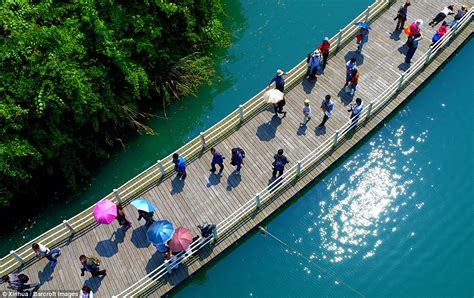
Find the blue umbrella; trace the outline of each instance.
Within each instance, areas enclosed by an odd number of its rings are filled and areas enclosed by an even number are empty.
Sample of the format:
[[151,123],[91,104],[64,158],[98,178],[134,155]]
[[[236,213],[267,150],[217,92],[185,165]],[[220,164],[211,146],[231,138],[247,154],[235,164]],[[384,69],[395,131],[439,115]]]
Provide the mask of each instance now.
[[138,198],[131,202],[131,204],[139,210],[141,210],[147,212],[153,212],[155,211],[155,207],[147,200],[142,198]]
[[355,25],[362,28],[369,30],[373,30],[372,29],[369,24],[368,24],[364,22],[357,22]]
[[159,245],[165,243],[171,239],[174,233],[174,228],[172,223],[166,220],[161,220],[154,223],[148,228],[147,233],[147,237],[150,242],[155,245]]

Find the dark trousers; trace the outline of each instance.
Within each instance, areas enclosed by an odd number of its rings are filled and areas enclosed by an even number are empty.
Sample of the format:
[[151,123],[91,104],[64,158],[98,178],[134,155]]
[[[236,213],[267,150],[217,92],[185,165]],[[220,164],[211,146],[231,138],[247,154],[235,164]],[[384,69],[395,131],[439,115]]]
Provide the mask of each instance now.
[[437,25],[437,24],[446,18],[446,15],[443,13],[438,13],[436,16],[429,24],[433,26]]
[[325,114],[324,113],[323,119],[320,125],[318,126],[322,126],[321,127],[325,125],[326,121],[330,118]]
[[236,166],[237,166],[236,170],[239,171],[240,171],[242,165],[241,161],[240,163],[237,163]]
[[223,163],[211,163],[211,171],[214,172],[216,171],[216,164],[219,165],[220,169],[220,172],[222,172],[224,168],[224,167]]
[[187,175],[186,171],[182,171],[184,172],[178,172],[176,176],[178,178],[182,178],[184,180],[187,176]]
[[284,99],[280,101],[275,105],[274,106],[274,110],[276,116],[279,113],[284,113],[283,108],[286,103],[286,102]]
[[278,176],[281,176],[283,174],[284,170],[283,168],[278,170],[279,169],[273,168],[273,171],[272,176],[275,177],[276,177],[277,172],[278,172]]
[[329,52],[325,53],[323,53],[322,56],[322,67],[325,68],[328,60]]
[[99,270],[95,271],[91,271],[90,273],[91,273],[93,277],[102,276],[106,274],[106,270]]
[[400,30],[404,28],[404,23],[405,25],[406,18],[402,16],[398,16],[397,19],[397,23],[395,31],[396,30]]
[[417,49],[417,47],[410,47],[407,51],[405,59],[405,63],[411,63],[411,60],[415,53]]

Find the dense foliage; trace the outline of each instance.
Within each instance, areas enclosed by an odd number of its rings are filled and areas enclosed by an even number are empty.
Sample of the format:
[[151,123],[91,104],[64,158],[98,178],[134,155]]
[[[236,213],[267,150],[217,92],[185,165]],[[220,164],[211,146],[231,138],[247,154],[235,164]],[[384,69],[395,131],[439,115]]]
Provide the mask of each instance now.
[[220,0],[179,0],[175,3],[165,0],[126,1],[114,0],[47,0],[43,1],[5,0],[0,8],[0,53],[1,57],[0,114],[0,205],[20,204],[27,198],[36,198],[75,188],[99,160],[105,159],[114,145],[120,144],[121,137],[129,128],[151,134],[150,128],[140,123],[145,115],[141,111],[149,105],[166,103],[174,98],[194,93],[199,85],[208,83],[212,72],[210,59],[205,53],[212,47],[224,47],[229,40],[219,20],[222,10]]

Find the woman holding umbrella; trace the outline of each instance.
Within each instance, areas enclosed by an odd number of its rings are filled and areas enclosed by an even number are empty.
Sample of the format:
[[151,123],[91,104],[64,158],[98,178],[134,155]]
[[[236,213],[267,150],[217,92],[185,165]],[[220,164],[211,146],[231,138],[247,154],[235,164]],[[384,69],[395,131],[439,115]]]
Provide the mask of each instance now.
[[145,219],[145,225],[148,229],[155,221],[153,218],[154,213],[155,209],[153,205],[147,200],[140,198],[137,199],[131,202],[131,206],[132,205],[137,208],[139,216],[137,220]]

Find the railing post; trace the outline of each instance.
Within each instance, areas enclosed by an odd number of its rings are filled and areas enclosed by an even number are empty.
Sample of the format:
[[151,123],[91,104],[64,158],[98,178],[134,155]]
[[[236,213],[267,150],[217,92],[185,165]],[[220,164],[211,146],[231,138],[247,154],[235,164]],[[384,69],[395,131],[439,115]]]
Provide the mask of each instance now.
[[255,203],[257,210],[261,205],[260,194],[256,194],[255,199]]
[[122,200],[120,195],[117,189],[113,189],[113,191],[114,195],[117,200],[119,204],[122,204]]
[[431,54],[432,54],[432,48],[430,45],[430,47],[427,54],[425,61],[425,65],[426,64],[429,62]]
[[342,29],[340,30],[339,31],[337,39],[337,44],[336,48],[339,49],[341,41],[342,35]]
[[200,132],[201,142],[202,148],[204,149],[206,145],[205,138],[205,136],[203,132]]
[[339,130],[336,130],[335,135],[334,133],[333,143],[333,147],[337,145],[338,140]]
[[365,23],[368,23],[370,15],[370,12],[371,6],[368,6],[366,12],[365,19]]
[[172,270],[171,266],[169,264],[168,260],[165,260],[164,263],[164,265],[168,274],[171,274]]
[[399,81],[397,89],[397,91],[400,90],[404,81],[405,73],[403,73],[400,78]]
[[243,105],[239,105],[239,112],[240,122],[243,122],[244,120],[244,114]]
[[216,242],[218,238],[218,234],[217,227],[216,227],[212,230],[213,236],[213,242]]
[[296,176],[299,176],[301,172],[301,161],[300,159],[297,163],[296,168]]
[[368,105],[367,116],[366,118],[368,118],[372,115],[371,114],[373,106],[373,102],[370,102],[369,107]]
[[72,235],[73,234],[75,233],[75,232],[73,228],[69,223],[67,220],[63,220],[63,224],[68,228]]
[[25,262],[25,260],[19,256],[16,252],[17,251],[12,250],[11,249],[10,254],[21,263],[24,264]]
[[165,171],[161,160],[157,160],[157,164],[159,168],[161,173],[161,177],[164,177],[165,175]]

